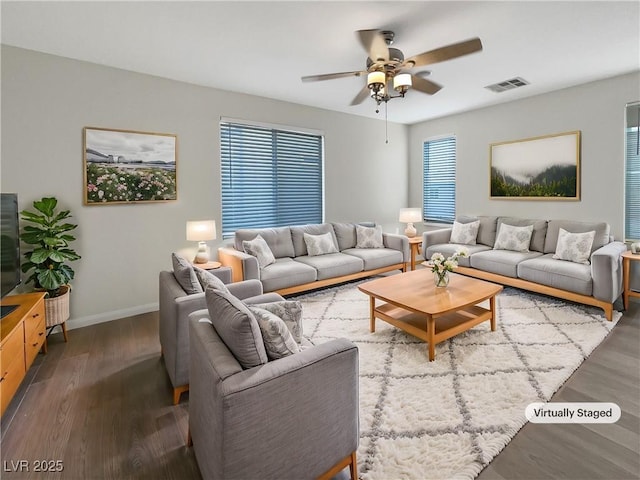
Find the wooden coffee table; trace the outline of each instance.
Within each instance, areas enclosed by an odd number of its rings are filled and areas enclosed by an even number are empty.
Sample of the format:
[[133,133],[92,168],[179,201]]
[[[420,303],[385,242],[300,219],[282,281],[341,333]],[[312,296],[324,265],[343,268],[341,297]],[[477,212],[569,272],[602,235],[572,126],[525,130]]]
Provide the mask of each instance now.
[[[433,274],[430,269],[422,269],[377,279],[363,284],[357,287],[370,297],[370,331],[375,333],[375,319],[379,318],[428,343],[429,360],[433,361],[435,357],[435,345],[489,319],[491,325],[491,331],[495,331],[496,319],[495,296],[504,288],[500,285],[457,274],[450,274],[450,284],[443,288],[435,288]],[[488,299],[491,307],[487,309],[477,305]],[[376,306],[376,300],[387,302]]]

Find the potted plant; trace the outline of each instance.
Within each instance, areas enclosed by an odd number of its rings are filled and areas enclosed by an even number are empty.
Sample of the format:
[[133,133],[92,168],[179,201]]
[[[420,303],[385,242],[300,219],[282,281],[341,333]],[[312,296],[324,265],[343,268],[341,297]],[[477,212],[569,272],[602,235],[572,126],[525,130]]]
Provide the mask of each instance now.
[[78,228],[76,224],[68,223],[67,219],[71,217],[70,210],[56,211],[57,201],[56,197],[45,197],[40,200],[34,201],[33,206],[36,211],[24,210],[20,212],[21,219],[31,224],[25,226],[19,238],[25,243],[34,247],[23,254],[26,259],[21,266],[22,273],[32,272],[24,283],[33,282],[36,289],[47,291],[45,302],[47,327],[51,327],[61,324],[66,342],[66,332],[65,323],[69,316],[69,295],[70,287],[69,283],[74,277],[74,271],[66,262],[74,261],[82,258],[68,245],[76,238],[68,232]]

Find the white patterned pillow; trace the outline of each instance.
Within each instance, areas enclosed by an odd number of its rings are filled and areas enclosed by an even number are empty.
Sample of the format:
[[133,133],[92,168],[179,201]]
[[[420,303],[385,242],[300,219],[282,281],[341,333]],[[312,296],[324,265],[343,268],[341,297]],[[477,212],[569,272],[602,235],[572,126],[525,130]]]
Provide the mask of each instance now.
[[330,231],[323,234],[313,235],[305,232],[303,236],[309,256],[315,256],[333,253],[337,253],[338,251]]
[[257,258],[259,266],[261,269],[275,262],[275,258],[267,243],[261,235],[257,235],[253,240],[247,241],[243,241],[242,245],[245,252]]
[[282,358],[291,355],[300,351],[300,347],[296,342],[284,321],[273,313],[261,308],[250,305],[248,307],[256,319],[262,335],[267,356],[271,360]]
[[500,225],[494,246],[494,249],[509,250],[520,252],[529,252],[529,247],[533,231],[533,225],[523,226],[514,226],[503,223]]
[[588,265],[592,247],[596,232],[592,231],[581,233],[571,233],[560,227],[555,253],[552,258],[574,262]]
[[378,225],[374,227],[365,227],[360,225],[356,225],[356,248],[384,248],[382,230],[382,226]]
[[450,241],[450,243],[469,245],[476,245],[476,240],[480,224],[479,220],[467,223],[460,223],[454,220]]
[[251,306],[263,309],[275,315],[283,320],[291,333],[295,341],[299,344],[302,342],[303,329],[302,324],[302,305],[300,301],[294,300],[283,300],[274,302],[255,304],[251,304]]

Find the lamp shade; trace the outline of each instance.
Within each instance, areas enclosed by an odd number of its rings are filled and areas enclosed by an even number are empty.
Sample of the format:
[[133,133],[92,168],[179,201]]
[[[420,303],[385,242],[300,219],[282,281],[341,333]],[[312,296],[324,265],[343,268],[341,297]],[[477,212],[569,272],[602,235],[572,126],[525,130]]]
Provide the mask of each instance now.
[[216,226],[215,221],[206,220],[204,221],[187,221],[186,232],[187,241],[206,241],[216,239]]
[[367,83],[370,88],[375,85],[385,85],[386,81],[386,77],[384,72],[376,71],[372,72],[370,72],[367,77]]
[[399,221],[403,223],[407,223],[420,222],[422,219],[422,210],[419,208],[401,208],[399,215]]
[[406,89],[412,86],[411,74],[403,73],[405,74],[399,74],[394,77],[393,82],[393,86],[395,90],[399,90]]

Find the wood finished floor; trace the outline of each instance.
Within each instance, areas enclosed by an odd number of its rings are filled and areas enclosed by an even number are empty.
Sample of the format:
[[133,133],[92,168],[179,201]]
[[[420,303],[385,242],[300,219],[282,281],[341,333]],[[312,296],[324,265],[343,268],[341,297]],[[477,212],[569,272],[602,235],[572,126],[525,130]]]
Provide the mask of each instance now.
[[[39,356],[2,419],[1,478],[5,479],[201,479],[192,450],[185,446],[188,418],[188,394],[178,406],[171,405],[171,388],[159,354],[157,312],[69,331],[69,343],[63,343],[61,333],[49,337],[49,354]],[[613,332],[555,395],[553,401],[604,401],[617,403],[622,409],[622,418],[614,425],[526,425],[509,444],[479,476],[479,480],[526,479],[640,479],[640,302],[633,303]],[[34,473],[35,461],[61,460],[65,469],[59,473]],[[14,472],[22,459],[30,471]]]

